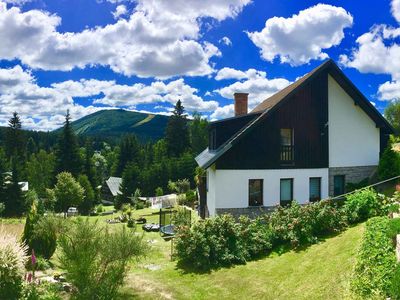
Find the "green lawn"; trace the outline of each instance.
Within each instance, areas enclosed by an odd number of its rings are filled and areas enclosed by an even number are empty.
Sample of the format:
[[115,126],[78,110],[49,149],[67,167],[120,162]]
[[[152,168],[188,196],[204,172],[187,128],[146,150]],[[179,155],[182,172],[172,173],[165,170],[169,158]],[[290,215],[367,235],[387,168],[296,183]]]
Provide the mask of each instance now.
[[[349,280],[353,267],[356,252],[361,240],[364,224],[360,224],[336,236],[298,252],[292,251],[281,254],[272,254],[265,258],[242,265],[201,274],[193,273],[185,273],[176,267],[176,262],[170,260],[171,242],[163,240],[158,233],[144,233],[144,239],[151,245],[151,249],[146,258],[137,263],[133,264],[122,292],[121,299],[254,299],[344,299],[349,298],[348,288]],[[5,228],[19,235],[23,228],[23,220],[0,220]],[[155,211],[150,209],[135,211],[133,217],[150,214]],[[99,220],[102,224],[106,224],[105,220],[114,216],[91,217],[91,220]],[[146,216],[149,222],[158,222],[158,215]],[[117,228],[123,224],[108,225]],[[140,224],[136,232],[142,232]],[[56,254],[52,261],[57,264]]]
[[[298,252],[293,251],[287,252],[281,255],[273,254],[268,257],[239,266],[222,269],[205,274],[184,273],[176,267],[176,263],[168,261],[170,250],[170,242],[164,242],[155,234],[146,235],[146,239],[153,238],[157,242],[153,243],[155,250],[148,258],[133,267],[124,290],[123,298],[130,298],[135,296],[141,299],[342,299],[349,298],[348,288],[349,280],[353,267],[357,249],[361,240],[364,225],[361,224],[325,241]],[[158,266],[160,270],[149,270],[149,265]]]

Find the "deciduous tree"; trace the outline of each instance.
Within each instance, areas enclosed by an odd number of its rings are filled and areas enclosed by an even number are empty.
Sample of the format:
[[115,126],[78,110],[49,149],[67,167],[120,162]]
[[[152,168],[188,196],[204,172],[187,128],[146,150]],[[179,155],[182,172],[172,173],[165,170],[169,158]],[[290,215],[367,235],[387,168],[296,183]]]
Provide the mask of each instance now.
[[56,200],[56,211],[66,213],[69,207],[76,207],[80,205],[83,200],[84,194],[84,190],[78,182],[74,178],[71,173],[63,172],[57,175],[57,182],[54,188],[54,193]]

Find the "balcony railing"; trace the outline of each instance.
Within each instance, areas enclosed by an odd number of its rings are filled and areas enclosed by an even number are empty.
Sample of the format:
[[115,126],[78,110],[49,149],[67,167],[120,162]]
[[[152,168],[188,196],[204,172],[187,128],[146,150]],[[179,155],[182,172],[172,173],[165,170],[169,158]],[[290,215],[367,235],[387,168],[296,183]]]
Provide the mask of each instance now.
[[294,161],[294,146],[289,145],[289,146],[286,145],[282,145],[281,148],[280,157],[281,163],[293,163]]

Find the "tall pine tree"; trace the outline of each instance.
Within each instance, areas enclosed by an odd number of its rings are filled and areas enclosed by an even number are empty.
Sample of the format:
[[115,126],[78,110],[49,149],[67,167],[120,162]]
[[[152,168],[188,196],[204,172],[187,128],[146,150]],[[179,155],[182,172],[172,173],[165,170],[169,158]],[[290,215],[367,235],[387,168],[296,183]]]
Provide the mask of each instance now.
[[121,177],[122,174],[128,163],[138,163],[140,160],[140,146],[136,136],[132,135],[125,135],[121,141],[119,147],[119,153],[118,157],[114,171],[115,176]]
[[57,158],[57,164],[56,169],[57,173],[68,172],[77,177],[82,169],[82,161],[80,156],[78,143],[77,138],[74,132],[70,122],[71,117],[70,116],[69,111],[67,111],[66,118],[62,132],[58,142],[56,154]]
[[23,193],[21,189],[20,180],[21,180],[20,175],[20,170],[19,163],[16,157],[12,157],[11,162],[11,175],[6,185],[5,196],[5,215],[10,216],[22,216],[24,209],[24,197]]
[[168,153],[173,156],[179,156],[189,148],[189,134],[187,120],[184,114],[184,107],[179,99],[176,104],[174,109],[173,114],[169,119],[166,129],[166,141],[167,145]]
[[140,174],[139,168],[135,164],[131,162],[126,167],[123,173],[122,178],[122,182],[120,188],[121,195],[120,193],[116,198],[115,203],[115,207],[119,209],[123,205],[121,204],[130,203],[131,201],[130,197],[132,197],[136,188],[141,185],[140,184],[139,180]]
[[14,112],[12,118],[10,118],[6,134],[6,153],[9,160],[14,156],[18,158],[20,162],[24,159],[25,146],[24,135],[22,131],[22,124],[17,112]]
[[90,139],[88,139],[85,144],[85,152],[84,173],[87,177],[91,185],[92,189],[96,189],[96,188],[100,183],[97,181],[96,170],[93,159],[93,156],[94,152],[92,148],[92,144]]

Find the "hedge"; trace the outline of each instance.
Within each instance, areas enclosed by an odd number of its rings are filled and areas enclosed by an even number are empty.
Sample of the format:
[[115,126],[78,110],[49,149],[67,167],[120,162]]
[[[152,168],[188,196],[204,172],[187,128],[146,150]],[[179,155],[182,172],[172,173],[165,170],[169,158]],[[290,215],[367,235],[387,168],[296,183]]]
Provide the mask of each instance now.
[[348,198],[342,207],[328,200],[302,205],[293,202],[289,207],[278,207],[273,212],[261,216],[253,220],[243,216],[236,221],[231,215],[223,215],[196,222],[192,227],[184,226],[178,227],[178,232],[175,244],[175,253],[180,265],[193,267],[197,269],[207,269],[241,263],[251,260],[263,255],[267,255],[273,249],[282,246],[288,246],[296,248],[317,242],[321,238],[333,233],[342,231],[350,223],[356,223],[377,215],[386,215],[393,207],[394,199],[386,199],[371,189],[367,189],[355,193]]
[[355,294],[363,298],[382,298],[387,297],[391,294],[392,284],[392,279],[396,266],[395,248],[391,234],[391,228],[389,217],[375,217],[367,221],[362,243],[357,256],[356,264],[353,278],[351,283],[351,287]]

